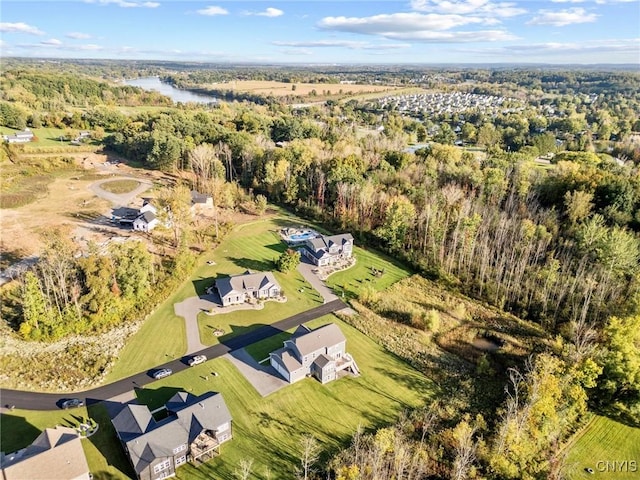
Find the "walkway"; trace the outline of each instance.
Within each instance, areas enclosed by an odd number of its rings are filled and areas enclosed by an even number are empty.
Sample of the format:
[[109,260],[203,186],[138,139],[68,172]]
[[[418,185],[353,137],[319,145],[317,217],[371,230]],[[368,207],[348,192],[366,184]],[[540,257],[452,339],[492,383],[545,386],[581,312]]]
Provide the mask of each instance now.
[[201,297],[192,297],[188,298],[182,302],[174,304],[174,311],[176,315],[184,318],[186,329],[187,349],[186,354],[192,354],[207,347],[201,343],[198,325],[198,314],[204,311],[208,311],[212,308],[216,306],[214,295],[204,295]]
[[[189,368],[187,361],[190,355],[166,363],[124,379],[83,392],[53,393],[29,392],[16,390],[0,389],[1,406],[12,405],[19,409],[38,410],[53,410],[59,407],[60,402],[71,397],[78,397],[85,400],[85,404],[89,405],[118,397],[136,388],[141,388],[155,381],[149,373],[161,368],[170,368],[175,374]],[[193,353],[206,355],[210,359],[218,358],[226,354],[291,329],[299,325],[331,313],[344,309],[346,305],[339,299],[295,315],[271,325],[264,326],[233,338],[226,340],[224,344],[215,345]]]

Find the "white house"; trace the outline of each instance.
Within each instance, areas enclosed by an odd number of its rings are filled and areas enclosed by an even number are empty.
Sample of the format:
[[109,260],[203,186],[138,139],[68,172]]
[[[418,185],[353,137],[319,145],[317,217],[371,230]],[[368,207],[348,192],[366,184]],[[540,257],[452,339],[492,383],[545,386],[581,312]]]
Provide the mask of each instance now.
[[342,234],[330,236],[326,236],[322,235],[306,240],[303,247],[302,252],[305,256],[311,260],[315,265],[322,266],[330,265],[338,262],[343,259],[352,257],[353,251],[353,239],[352,234]]
[[215,286],[218,291],[223,306],[238,304],[242,304],[248,299],[254,298],[259,299],[278,298],[281,294],[281,288],[271,272],[263,272],[253,273],[247,270],[245,273],[228,277],[218,278],[215,283]]
[[9,143],[27,143],[33,140],[34,135],[29,128],[25,128],[23,131],[15,133],[11,135],[3,135],[3,140]]

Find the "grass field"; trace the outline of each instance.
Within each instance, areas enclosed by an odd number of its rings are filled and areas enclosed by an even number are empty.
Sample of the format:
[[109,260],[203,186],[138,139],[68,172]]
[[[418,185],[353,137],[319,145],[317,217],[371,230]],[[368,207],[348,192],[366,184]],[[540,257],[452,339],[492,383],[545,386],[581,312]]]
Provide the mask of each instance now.
[[[355,266],[341,272],[335,273],[329,277],[326,283],[338,293],[344,291],[346,297],[357,297],[358,293],[363,286],[370,285],[377,290],[380,291],[388,287],[394,283],[407,277],[412,273],[408,268],[396,260],[381,253],[358,247],[354,247],[354,253],[357,260]],[[378,276],[373,273],[374,269],[385,272]]]
[[314,91],[319,96],[326,92],[330,95],[347,95],[378,92],[393,91],[399,87],[380,85],[365,85],[345,84],[323,83],[288,83],[273,81],[243,80],[221,83],[207,84],[206,87],[218,90],[223,90],[275,96],[295,95],[308,96]]
[[140,184],[137,180],[115,180],[101,184],[101,188],[107,191],[115,194],[119,194],[128,193],[136,189]]
[[[570,445],[565,470],[567,477],[571,480],[603,479],[610,480],[632,480],[640,478],[640,429],[631,427],[602,416],[596,416]],[[615,472],[613,462],[626,462],[635,461],[635,467],[628,462],[625,466],[618,464]],[[594,474],[587,473],[586,468],[593,468]]]
[[[213,284],[216,275],[240,273],[247,269],[258,270],[273,270],[272,262],[285,247],[271,230],[278,229],[278,219],[266,219],[239,226],[223,240],[214,251],[201,257],[198,266],[191,276],[181,284],[171,296],[151,314],[142,327],[132,338],[121,353],[119,360],[107,377],[106,382],[111,382],[145,370],[174,358],[180,358],[186,351],[186,336],[184,319],[175,314],[173,305],[193,296],[204,294],[207,288]],[[237,311],[228,314],[209,316],[202,314],[199,323],[202,344],[212,345],[262,325],[269,324],[323,303],[321,297],[307,285],[297,271],[285,275],[274,272],[288,299],[287,303],[265,302],[265,309]],[[217,328],[223,328],[228,334],[222,337],[215,337],[212,332]],[[205,262],[213,258],[217,265],[210,266]],[[303,294],[298,291],[305,286]]]
[[[138,397],[152,409],[162,405],[177,391],[186,390],[196,394],[213,391],[222,393],[233,417],[233,440],[223,445],[220,456],[197,469],[189,465],[178,469],[178,479],[235,479],[234,471],[242,459],[253,459],[255,478],[264,478],[265,469],[269,467],[273,478],[293,478],[293,469],[298,464],[299,442],[304,435],[314,434],[324,450],[334,453],[348,442],[357,427],[369,428],[392,423],[403,409],[422,405],[433,393],[433,385],[424,376],[356,330],[330,315],[311,322],[310,326],[318,326],[332,321],[338,323],[347,338],[347,351],[354,356],[363,374],[358,378],[346,377],[323,386],[313,379],[306,379],[263,398],[255,390],[229,361],[223,358],[210,361],[154,383],[151,388],[139,391]],[[115,436],[104,406],[89,406],[90,415],[100,424],[100,431],[83,444],[94,478],[125,479],[130,475],[129,467]],[[42,429],[61,423],[71,414],[66,411],[42,412],[16,411],[9,415],[2,415],[2,446],[4,451],[12,451],[31,443]],[[86,408],[74,410],[73,414],[87,416]],[[204,377],[211,371],[219,372],[217,377]]]
[[[265,467],[270,467],[273,478],[294,478],[293,471],[298,461],[300,439],[307,434],[313,434],[326,450],[334,452],[346,444],[359,425],[365,428],[392,423],[403,409],[420,405],[432,394],[433,386],[425,377],[360,333],[330,315],[309,324],[316,327],[331,321],[337,322],[347,338],[347,351],[354,356],[362,373],[358,378],[347,377],[323,386],[313,379],[307,379],[262,398],[227,359],[216,359],[155,383],[152,391],[144,392],[144,398],[151,399],[152,407],[161,405],[181,386],[189,385],[193,394],[199,394],[211,390],[222,393],[234,419],[234,439],[223,446],[221,456],[197,469],[187,465],[178,471],[178,479],[233,479],[235,470],[242,459],[253,459],[255,478],[264,478]],[[218,372],[219,376],[203,380],[210,371]]]
[[[299,272],[295,271],[285,274],[275,271],[274,262],[286,248],[277,233],[280,222],[287,220],[281,218],[256,221],[237,227],[207,259],[214,260],[216,264],[208,267],[198,281],[197,291],[201,293],[214,283],[215,277],[241,273],[246,270],[259,271],[272,271],[287,298],[286,303],[265,302],[263,310],[241,310],[229,313],[210,316],[202,312],[199,317],[200,338],[203,344],[212,345],[262,325],[269,324],[314,307],[322,303],[322,298],[304,279]],[[217,329],[223,329],[227,334],[217,338],[213,333]]]

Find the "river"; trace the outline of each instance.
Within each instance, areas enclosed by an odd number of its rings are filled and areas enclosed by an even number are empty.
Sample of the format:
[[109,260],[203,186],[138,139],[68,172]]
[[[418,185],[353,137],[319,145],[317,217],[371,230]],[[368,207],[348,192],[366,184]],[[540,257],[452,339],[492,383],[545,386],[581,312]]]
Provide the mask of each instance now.
[[171,98],[175,103],[180,102],[185,103],[190,102],[207,104],[218,102],[217,98],[213,96],[195,93],[187,90],[176,89],[173,85],[161,82],[159,77],[144,77],[140,78],[127,80],[123,81],[127,85],[139,87],[148,90],[153,90]]

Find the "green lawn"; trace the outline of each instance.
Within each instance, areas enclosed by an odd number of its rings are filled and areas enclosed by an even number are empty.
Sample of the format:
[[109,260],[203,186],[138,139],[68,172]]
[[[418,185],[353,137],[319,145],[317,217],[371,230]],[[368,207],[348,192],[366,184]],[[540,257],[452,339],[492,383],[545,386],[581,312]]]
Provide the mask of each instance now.
[[106,182],[100,185],[102,189],[112,193],[119,194],[128,193],[136,189],[140,184],[140,182],[133,180],[113,180],[115,181]]
[[[197,395],[209,391],[222,392],[233,417],[234,439],[222,446],[221,456],[196,469],[190,465],[178,469],[178,479],[235,479],[234,471],[242,459],[253,459],[254,465],[252,479],[263,478],[266,467],[271,468],[272,478],[293,478],[293,470],[298,463],[299,441],[305,435],[313,435],[327,452],[334,453],[349,442],[352,435],[359,425],[366,429],[393,423],[402,410],[422,405],[433,394],[433,384],[420,373],[361,333],[329,314],[308,324],[315,327],[331,322],[337,322],[347,339],[347,351],[353,355],[362,373],[359,378],[346,377],[324,385],[312,379],[307,379],[262,398],[230,362],[223,358],[212,360],[156,382],[150,388],[138,391],[138,399],[153,409],[163,405],[176,391],[185,390]],[[82,442],[93,477],[113,480],[130,478],[130,468],[115,435],[104,406],[99,404],[89,407],[90,416],[100,424],[100,432]],[[72,411],[37,412],[17,410],[1,417],[2,451],[13,451],[31,443],[42,429],[72,420],[71,415],[86,416],[87,410],[83,408]],[[215,377],[210,375],[211,370],[220,373]]]
[[[106,378],[106,384],[148,369],[172,359],[181,357],[186,351],[186,335],[184,319],[174,314],[174,304],[191,297],[205,293],[207,287],[212,285],[217,275],[240,273],[247,269],[258,270],[273,270],[272,262],[286,247],[273,232],[279,228],[279,222],[286,221],[279,217],[240,225],[229,234],[213,252],[201,256],[192,275],[181,284],[172,295],[151,314],[140,329],[129,341],[119,356],[119,360]],[[321,296],[312,290],[297,271],[285,275],[274,272],[288,299],[287,303],[265,302],[265,309],[238,311],[227,314],[210,316],[201,314],[199,324],[202,344],[212,345],[253,328],[280,320],[299,312],[307,310],[322,303]],[[222,337],[215,337],[212,332],[217,328],[223,328],[228,334]],[[217,265],[209,266],[206,260],[214,260]]]
[[[346,444],[359,425],[366,428],[392,423],[402,410],[423,404],[432,395],[433,385],[424,376],[356,330],[331,315],[310,323],[313,327],[332,321],[338,323],[347,338],[347,351],[353,355],[362,373],[358,378],[346,377],[324,386],[312,379],[307,379],[262,398],[227,359],[216,359],[154,383],[151,389],[139,392],[139,396],[150,402],[152,408],[161,405],[181,387],[187,386],[192,393],[199,394],[210,390],[222,393],[234,419],[234,439],[223,446],[221,456],[197,469],[187,465],[178,470],[178,479],[235,479],[234,471],[242,459],[253,459],[255,478],[263,478],[267,465],[271,470],[272,478],[293,478],[293,469],[298,464],[299,442],[304,435],[310,434],[316,437],[324,449],[334,453]],[[219,372],[219,377],[210,376],[211,371]]]
[[[270,324],[322,304],[322,298],[304,279],[297,270],[286,274],[275,271],[274,262],[286,248],[277,233],[282,218],[277,218],[257,221],[241,225],[233,231],[207,259],[217,263],[207,268],[196,282],[198,291],[202,292],[215,283],[215,277],[241,273],[248,269],[254,271],[272,271],[288,300],[284,303],[272,302],[265,302],[263,310],[241,310],[229,313],[210,316],[205,313],[199,314],[199,325],[201,341],[206,345],[212,345],[266,324]],[[223,329],[227,334],[217,338],[213,333],[217,329]]]
[[[64,146],[72,149],[73,145],[70,145],[68,141],[60,141],[59,138],[65,135],[65,130],[57,128],[32,128],[31,130],[37,138],[37,141],[18,145],[27,145],[31,147]],[[4,135],[7,134],[12,134],[21,130],[12,129],[7,127],[0,127],[0,134]]]
[[[356,297],[361,288],[366,285],[370,285],[379,291],[384,290],[394,283],[407,277],[412,273],[408,268],[396,260],[381,253],[355,246],[354,253],[357,260],[354,266],[346,270],[335,273],[329,277],[326,283],[338,294],[344,290],[346,297]],[[378,276],[374,275],[373,269],[385,272]]]
[[[566,470],[567,478],[574,480],[602,479],[619,480],[630,480],[640,478],[640,429],[631,427],[602,416],[596,416],[573,442],[570,448],[566,463]],[[621,471],[618,463],[618,471],[613,471],[613,462],[623,462],[635,461],[635,469],[629,465]],[[586,468],[594,469],[594,474],[587,473]]]

